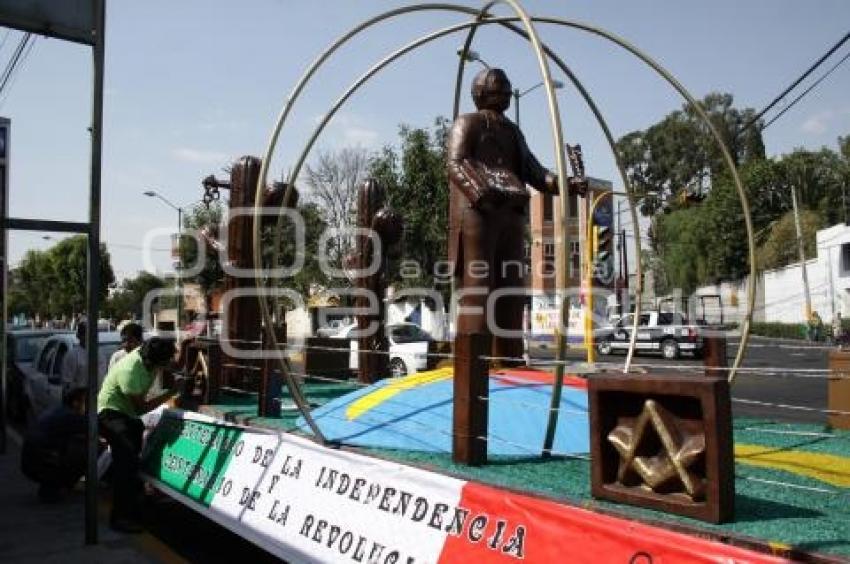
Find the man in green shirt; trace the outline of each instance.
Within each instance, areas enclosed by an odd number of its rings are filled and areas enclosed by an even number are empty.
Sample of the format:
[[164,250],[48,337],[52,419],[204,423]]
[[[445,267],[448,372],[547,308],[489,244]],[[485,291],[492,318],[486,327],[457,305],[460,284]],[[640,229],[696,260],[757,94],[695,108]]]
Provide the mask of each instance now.
[[100,433],[109,444],[112,454],[113,505],[110,523],[113,529],[125,532],[140,532],[138,499],[141,492],[141,483],[138,476],[140,455],[144,426],[139,416],[156,407],[177,392],[170,390],[151,399],[145,398],[155,379],[157,371],[168,366],[175,355],[175,345],[173,340],[157,337],[153,337],[126,356],[110,369],[100,389],[97,404]]

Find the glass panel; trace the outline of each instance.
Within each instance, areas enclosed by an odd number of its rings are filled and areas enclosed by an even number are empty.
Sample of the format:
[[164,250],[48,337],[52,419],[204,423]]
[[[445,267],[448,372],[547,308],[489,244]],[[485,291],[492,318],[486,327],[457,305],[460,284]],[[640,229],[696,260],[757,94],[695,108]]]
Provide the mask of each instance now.
[[46,339],[44,336],[19,336],[14,338],[15,346],[15,352],[14,356],[16,361],[21,362],[30,362],[33,360]]

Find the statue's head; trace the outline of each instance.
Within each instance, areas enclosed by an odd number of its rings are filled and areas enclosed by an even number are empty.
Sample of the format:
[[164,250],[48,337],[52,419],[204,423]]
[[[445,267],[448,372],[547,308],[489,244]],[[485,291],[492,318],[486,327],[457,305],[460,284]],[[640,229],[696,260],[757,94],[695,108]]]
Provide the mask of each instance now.
[[472,95],[474,103],[479,110],[487,109],[499,112],[503,112],[509,107],[512,93],[512,89],[511,84],[506,74],[502,69],[494,68],[489,68],[483,70],[477,74],[472,83]]

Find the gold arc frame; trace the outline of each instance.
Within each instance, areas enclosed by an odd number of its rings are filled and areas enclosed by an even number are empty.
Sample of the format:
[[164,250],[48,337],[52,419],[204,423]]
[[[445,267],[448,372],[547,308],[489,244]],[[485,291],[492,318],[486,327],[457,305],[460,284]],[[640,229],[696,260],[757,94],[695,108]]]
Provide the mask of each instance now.
[[[405,14],[429,10],[450,11],[475,15],[476,20],[434,32],[396,51],[374,66],[351,87],[337,102],[333,111],[328,113],[317,128],[299,159],[299,165],[291,172],[283,200],[289,202],[294,181],[313,143],[334,114],[356,89],[389,63],[425,43],[464,28],[473,29],[479,25],[498,23],[530,40],[534,47],[544,78],[553,126],[553,137],[558,147],[556,151],[560,188],[563,194],[566,176],[563,158],[563,143],[557,106],[547,65],[542,53],[553,59],[577,87],[599,122],[612,149],[620,173],[623,178],[636,235],[635,240],[636,256],[640,257],[641,249],[638,219],[631,185],[628,181],[610,131],[592,99],[574,75],[553,52],[539,41],[531,21],[567,26],[594,34],[613,42],[638,57],[671,84],[695,110],[708,127],[719,146],[735,182],[745,219],[749,244],[750,272],[748,287],[748,308],[734,365],[730,370],[729,379],[732,382],[745,353],[754,304],[754,249],[751,218],[745,192],[730,154],[702,108],[684,87],[663,67],[631,44],[611,33],[581,22],[557,18],[527,16],[516,0],[495,0],[480,10],[452,4],[427,4],[408,6],[386,12],[363,22],[339,38],[319,56],[301,77],[283,107],[271,135],[262,162],[257,189],[257,195],[264,189],[268,175],[268,167],[287,117],[301,92],[318,69],[340,47],[356,35],[375,24]],[[310,414],[300,386],[291,373],[282,355],[278,355],[278,361],[288,388],[300,412],[318,440],[324,444],[326,440]],[[260,290],[263,286],[259,223],[255,221],[253,239],[255,283]],[[481,19],[489,7],[500,2],[508,3],[517,13],[518,17]],[[272,319],[267,300],[258,297],[265,330],[274,349],[279,349],[272,327]],[[636,327],[634,325],[624,372],[629,371],[635,345]],[[637,261],[637,293],[642,293],[641,265]],[[530,32],[524,32],[510,23],[521,19]],[[255,214],[259,212],[261,198],[255,198]],[[562,197],[561,216],[566,217],[565,203]],[[636,321],[640,312],[640,299],[636,303]],[[461,66],[466,61],[461,56]],[[559,262],[564,263],[564,254]],[[564,363],[559,363],[562,372]]]

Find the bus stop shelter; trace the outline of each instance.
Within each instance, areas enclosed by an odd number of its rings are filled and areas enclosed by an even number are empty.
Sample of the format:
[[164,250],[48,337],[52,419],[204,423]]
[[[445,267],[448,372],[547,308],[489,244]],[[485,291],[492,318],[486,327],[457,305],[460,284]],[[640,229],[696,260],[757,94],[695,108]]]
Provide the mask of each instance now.
[[88,222],[59,221],[43,218],[10,218],[8,209],[11,127],[9,119],[0,123],[0,214],[0,336],[0,351],[3,357],[0,390],[2,401],[0,408],[0,454],[6,451],[6,357],[7,283],[9,267],[8,256],[8,230],[58,232],[87,235],[87,316],[90,321],[87,325],[88,359],[88,400],[87,404],[88,438],[85,503],[85,543],[96,544],[98,537],[97,514],[97,427],[96,398],[98,383],[98,339],[99,297],[101,202],[101,172],[105,31],[105,0],[0,0],[0,25],[32,33],[90,46],[93,61],[89,207]]

